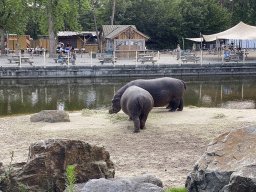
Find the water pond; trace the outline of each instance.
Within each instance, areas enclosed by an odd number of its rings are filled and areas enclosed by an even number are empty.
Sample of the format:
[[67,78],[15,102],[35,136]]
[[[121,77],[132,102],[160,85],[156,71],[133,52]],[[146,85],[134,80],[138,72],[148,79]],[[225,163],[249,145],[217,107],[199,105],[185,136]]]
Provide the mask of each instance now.
[[[128,82],[136,78],[62,78],[57,78],[55,79],[12,79],[0,80],[0,116],[34,113],[44,110],[64,110],[71,111],[85,109],[96,109],[109,108],[110,106],[113,95],[116,91]],[[231,101],[249,101],[250,104],[254,104],[256,100],[256,77],[244,77],[240,76],[236,77],[230,76],[224,77],[176,77],[185,81],[187,85],[184,97],[184,105],[187,106],[210,107],[221,107],[226,106]],[[254,109],[256,105],[249,105]]]

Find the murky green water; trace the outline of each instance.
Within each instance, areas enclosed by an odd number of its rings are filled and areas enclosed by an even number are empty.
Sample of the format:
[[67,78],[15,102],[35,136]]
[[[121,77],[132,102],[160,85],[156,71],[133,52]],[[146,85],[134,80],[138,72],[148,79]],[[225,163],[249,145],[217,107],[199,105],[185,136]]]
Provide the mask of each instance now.
[[[114,92],[116,91],[128,82],[136,78],[111,78],[106,79],[92,78],[64,78],[62,79],[29,79],[25,80],[21,79],[15,80],[0,80],[0,116],[38,112],[42,110],[64,109],[69,111],[76,110],[80,110],[86,108],[92,109],[109,108]],[[187,86],[184,97],[184,105],[187,106],[189,105],[209,107],[219,107],[228,101],[241,100],[249,100],[256,101],[256,77],[229,77],[211,77],[207,78],[187,77],[178,77],[186,82]]]

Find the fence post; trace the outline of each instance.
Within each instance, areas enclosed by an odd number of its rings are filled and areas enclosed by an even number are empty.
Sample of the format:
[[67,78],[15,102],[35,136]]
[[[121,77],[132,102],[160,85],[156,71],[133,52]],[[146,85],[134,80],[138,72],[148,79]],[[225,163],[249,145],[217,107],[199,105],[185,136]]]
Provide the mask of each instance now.
[[46,56],[44,51],[44,69],[46,66]]
[[137,50],[136,53],[136,68],[137,66],[137,58],[138,60],[137,55]]
[[90,49],[90,53],[91,63],[91,68],[92,66],[92,51]]
[[21,69],[21,51],[20,49],[19,56],[19,65]]

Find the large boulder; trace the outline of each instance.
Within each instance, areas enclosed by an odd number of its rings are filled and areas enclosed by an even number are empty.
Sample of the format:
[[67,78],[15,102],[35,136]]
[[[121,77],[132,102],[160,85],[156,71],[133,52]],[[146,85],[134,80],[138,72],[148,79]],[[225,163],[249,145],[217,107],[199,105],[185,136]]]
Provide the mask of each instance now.
[[219,136],[211,141],[203,155],[195,165],[193,170],[187,178],[185,185],[188,192],[256,192],[256,127],[247,127],[240,129],[231,131]]
[[101,191],[118,192],[164,192],[163,188],[162,187],[162,182],[154,176],[152,175],[147,174],[141,176],[128,178],[108,179],[100,178],[102,179],[93,179],[88,181],[85,185],[80,192],[97,192]]
[[60,110],[44,110],[31,116],[30,119],[31,122],[37,122],[41,121],[53,123],[58,122],[70,122],[69,115],[66,111]]
[[87,143],[77,140],[55,139],[50,139],[37,142],[30,145],[28,162],[13,174],[16,187],[19,186],[26,186],[31,191],[54,191],[61,192],[65,190],[66,166],[72,165],[76,168],[74,170],[77,174],[76,178],[78,183],[82,183],[86,182],[90,179],[105,178],[113,178],[115,173],[113,164],[107,151],[102,147],[92,146]]

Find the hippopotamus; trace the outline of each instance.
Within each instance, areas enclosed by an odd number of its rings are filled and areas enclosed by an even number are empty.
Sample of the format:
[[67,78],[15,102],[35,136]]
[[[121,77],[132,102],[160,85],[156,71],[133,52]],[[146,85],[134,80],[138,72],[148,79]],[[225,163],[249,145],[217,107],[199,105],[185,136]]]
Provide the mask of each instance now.
[[149,92],[137,86],[131,86],[126,89],[121,98],[121,107],[122,111],[128,115],[129,115],[130,119],[133,120],[135,129],[134,132],[139,132],[141,128],[142,129],[145,129],[145,123],[147,119],[149,113],[152,109],[154,105],[154,101],[152,96],[151,96]]
[[135,85],[144,89],[149,92],[152,96],[154,100],[154,107],[159,107],[164,106],[168,104],[167,108],[171,109],[168,111],[176,111],[178,108],[178,112],[183,110],[183,95],[184,91],[186,88],[186,83],[181,80],[174,78],[166,77],[162,77],[164,78],[148,79],[149,80],[141,79],[135,80],[130,82],[125,85],[120,89],[117,91],[112,100],[112,104],[109,113],[118,113],[121,109],[120,100],[125,90],[131,86]]

